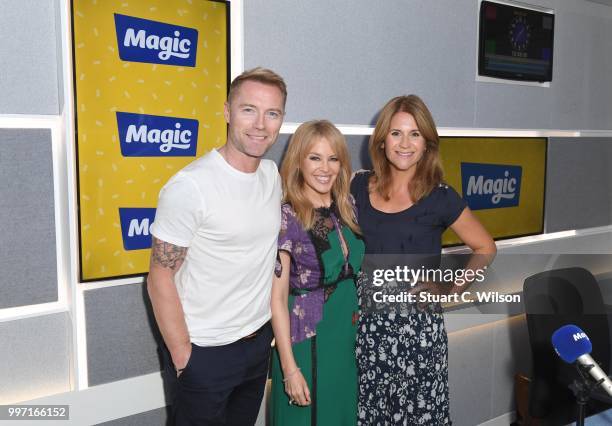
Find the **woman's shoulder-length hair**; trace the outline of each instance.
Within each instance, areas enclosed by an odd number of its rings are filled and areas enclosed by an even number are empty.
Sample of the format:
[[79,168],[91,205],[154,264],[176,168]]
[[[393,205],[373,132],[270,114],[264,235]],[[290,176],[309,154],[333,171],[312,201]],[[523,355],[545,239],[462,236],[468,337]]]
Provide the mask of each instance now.
[[372,189],[388,201],[391,182],[391,167],[385,154],[384,142],[390,130],[391,121],[394,115],[399,112],[406,112],[413,116],[420,132],[426,142],[426,149],[416,168],[415,174],[409,185],[409,191],[413,202],[417,202],[426,196],[443,181],[443,171],[439,154],[439,138],[434,120],[429,110],[421,98],[415,95],[407,95],[393,98],[383,107],[377,120],[375,128],[370,138],[368,149],[373,168]]
[[297,128],[290,141],[282,163],[280,172],[282,180],[284,201],[290,203],[296,213],[297,218],[305,229],[311,229],[314,223],[314,207],[306,195],[304,178],[301,169],[301,164],[308,154],[312,144],[321,139],[327,140],[340,163],[340,170],[332,188],[332,198],[335,203],[339,219],[355,232],[360,233],[356,220],[354,208],[350,198],[351,163],[345,139],[341,132],[330,122],[326,120],[314,120],[303,123]]

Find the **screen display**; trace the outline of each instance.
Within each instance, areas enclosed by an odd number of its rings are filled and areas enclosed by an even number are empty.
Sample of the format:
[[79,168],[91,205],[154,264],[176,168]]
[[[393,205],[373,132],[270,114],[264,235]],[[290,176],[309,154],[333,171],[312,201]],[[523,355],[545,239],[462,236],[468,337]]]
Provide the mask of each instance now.
[[[547,138],[473,137],[442,137],[440,141],[440,150],[446,182],[458,192],[494,239],[505,239],[543,233],[546,166]],[[461,244],[461,240],[449,229],[443,234],[443,244],[447,246]]]
[[529,9],[486,1],[482,1],[480,11],[479,62],[479,75],[518,80],[544,82],[552,80],[554,15]]

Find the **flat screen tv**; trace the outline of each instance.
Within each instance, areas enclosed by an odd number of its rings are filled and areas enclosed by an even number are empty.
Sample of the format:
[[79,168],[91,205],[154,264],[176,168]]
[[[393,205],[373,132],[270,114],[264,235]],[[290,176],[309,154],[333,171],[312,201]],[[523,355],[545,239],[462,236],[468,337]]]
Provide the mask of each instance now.
[[554,14],[490,1],[482,1],[480,8],[479,52],[478,75],[498,78],[525,81],[545,82],[552,81],[554,26]]

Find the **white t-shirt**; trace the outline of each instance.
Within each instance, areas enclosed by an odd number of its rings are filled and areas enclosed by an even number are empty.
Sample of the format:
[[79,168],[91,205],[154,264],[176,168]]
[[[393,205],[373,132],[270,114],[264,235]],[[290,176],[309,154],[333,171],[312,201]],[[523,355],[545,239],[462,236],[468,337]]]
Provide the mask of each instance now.
[[270,297],[280,223],[281,184],[276,164],[270,160],[262,160],[255,173],[244,173],[230,166],[215,149],[175,174],[161,190],[152,233],[156,238],[175,245],[188,248],[185,261],[174,277],[191,340],[198,346],[217,346],[231,343],[254,332],[270,319]]

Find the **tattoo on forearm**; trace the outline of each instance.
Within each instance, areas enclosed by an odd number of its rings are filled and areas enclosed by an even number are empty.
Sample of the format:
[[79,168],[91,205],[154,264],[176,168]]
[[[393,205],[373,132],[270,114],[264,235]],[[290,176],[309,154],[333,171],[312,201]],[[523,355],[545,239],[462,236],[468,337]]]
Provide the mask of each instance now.
[[163,241],[153,237],[153,240],[151,256],[151,262],[173,270],[177,270],[185,259],[187,248],[174,245]]

